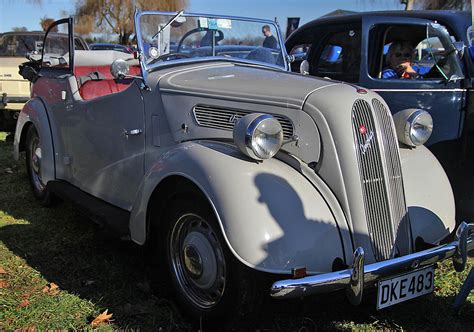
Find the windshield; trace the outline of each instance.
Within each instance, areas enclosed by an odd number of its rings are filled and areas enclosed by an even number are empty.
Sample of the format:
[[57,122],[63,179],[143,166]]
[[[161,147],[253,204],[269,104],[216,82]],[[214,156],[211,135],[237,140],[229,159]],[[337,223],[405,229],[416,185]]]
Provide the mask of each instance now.
[[[17,57],[25,57],[28,53],[33,52],[42,53],[44,34],[7,34],[0,37],[0,56]],[[61,45],[61,49],[65,47],[62,45],[68,45],[68,38],[67,34],[61,35],[56,35],[55,44]],[[81,50],[85,49],[83,45],[78,39],[75,39],[75,49]],[[48,45],[48,48],[54,49],[60,47],[56,45]]]
[[179,13],[175,14],[171,13],[146,12],[140,14],[137,33],[139,47],[143,55],[142,59],[146,69],[173,61],[211,57],[222,57],[238,59],[244,61],[255,61],[262,64],[286,68],[284,48],[281,42],[279,30],[273,22],[253,20],[240,18],[219,18],[212,16]]

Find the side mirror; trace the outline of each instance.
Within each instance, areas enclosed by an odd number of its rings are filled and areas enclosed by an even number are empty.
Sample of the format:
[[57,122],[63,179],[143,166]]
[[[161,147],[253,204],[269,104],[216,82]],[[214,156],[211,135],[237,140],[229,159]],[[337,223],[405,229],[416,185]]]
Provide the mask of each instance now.
[[25,62],[27,63],[20,64],[19,67],[19,74],[25,79],[33,83],[35,83],[39,76],[38,73],[38,69],[37,65],[33,62]]
[[453,42],[454,47],[455,47],[460,58],[463,58],[465,52],[465,48],[466,48],[463,42],[461,41],[455,41],[457,42]]
[[125,60],[121,59],[115,59],[111,65],[110,70],[110,71],[112,75],[115,79],[119,79],[123,78],[129,74],[129,66],[127,62]]
[[293,55],[288,55],[287,54],[286,59],[288,63],[293,63],[295,60],[295,56]]
[[309,75],[309,62],[307,60],[303,60],[300,65],[300,73],[304,75]]

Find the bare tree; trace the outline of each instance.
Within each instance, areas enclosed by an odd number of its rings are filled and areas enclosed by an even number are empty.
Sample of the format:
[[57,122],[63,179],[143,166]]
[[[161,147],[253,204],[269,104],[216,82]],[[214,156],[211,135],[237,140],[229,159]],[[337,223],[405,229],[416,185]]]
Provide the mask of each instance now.
[[434,10],[442,9],[459,10],[471,10],[471,0],[401,0],[400,2],[406,5],[407,10],[421,9]]
[[[45,16],[40,20],[40,26],[42,27],[43,31],[46,31],[52,23],[56,22],[55,21],[53,18],[49,18]],[[50,31],[55,32],[59,31],[58,30],[58,27],[56,26]]]
[[119,42],[126,45],[130,36],[134,30],[133,25],[133,15],[136,8],[147,10],[176,11],[187,7],[188,0],[81,0],[76,4],[76,8],[75,19],[76,17],[75,28],[76,32],[80,34],[86,34],[92,32],[100,32],[115,33],[119,35]]
[[13,26],[12,31],[17,32],[23,32],[28,31],[27,27],[23,27],[25,26],[21,27],[14,27]]

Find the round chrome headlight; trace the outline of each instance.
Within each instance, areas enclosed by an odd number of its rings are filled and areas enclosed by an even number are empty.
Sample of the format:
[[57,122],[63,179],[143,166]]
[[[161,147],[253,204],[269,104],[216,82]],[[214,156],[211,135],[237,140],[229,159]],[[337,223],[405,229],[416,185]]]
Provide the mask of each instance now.
[[281,148],[283,141],[283,130],[281,125],[277,119],[270,115],[266,114],[258,114],[254,113],[245,116],[240,119],[235,126],[233,132],[233,137],[235,142],[241,151],[248,156],[256,160],[260,160],[272,158]]
[[394,114],[394,120],[397,131],[397,135],[400,142],[410,146],[418,146],[424,144],[431,136],[433,129],[433,121],[431,115],[426,111],[418,109],[407,109]]

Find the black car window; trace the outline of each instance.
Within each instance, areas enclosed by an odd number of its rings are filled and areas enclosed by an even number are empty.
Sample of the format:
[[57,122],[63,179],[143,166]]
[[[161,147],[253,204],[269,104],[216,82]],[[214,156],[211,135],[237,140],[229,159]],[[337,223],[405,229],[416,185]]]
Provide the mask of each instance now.
[[355,83],[359,81],[359,77],[361,50],[361,34],[359,29],[347,29],[333,34],[323,43],[316,57],[312,59],[312,74],[319,76],[331,78]]
[[446,79],[446,80],[459,78],[463,76],[451,37],[444,27],[436,23],[425,25],[379,25],[372,29],[369,36],[371,41],[368,49],[373,51],[369,53],[369,73],[373,78],[386,79],[412,79],[425,80],[430,79],[437,80]]

